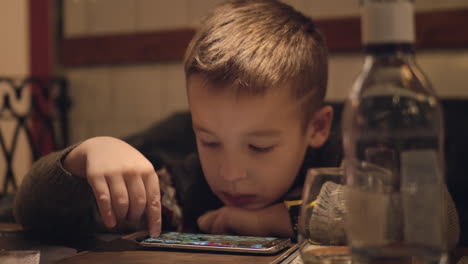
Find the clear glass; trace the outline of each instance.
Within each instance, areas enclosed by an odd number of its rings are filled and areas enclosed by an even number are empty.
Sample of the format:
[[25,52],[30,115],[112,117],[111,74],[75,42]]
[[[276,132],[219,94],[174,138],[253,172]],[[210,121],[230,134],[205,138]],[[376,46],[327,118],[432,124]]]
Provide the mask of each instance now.
[[443,153],[443,129],[442,110],[429,83],[417,66],[412,53],[394,47],[386,52],[382,49],[366,57],[362,73],[358,77],[346,102],[342,121],[345,158],[346,163],[347,199],[348,210],[346,228],[349,243],[358,262],[366,263],[378,259],[404,263],[416,259],[425,263],[438,263],[445,262],[447,257],[446,211],[443,201],[444,176]]
[[[335,204],[343,198],[335,194],[326,195],[328,200],[316,200],[322,188],[323,184],[328,181],[341,184],[344,183],[344,170],[341,168],[313,168],[308,171],[303,189],[301,209],[299,224],[299,240],[301,257],[304,263],[309,264],[350,264],[351,260],[348,247],[338,246],[329,246],[325,247],[317,244],[328,245],[336,244],[340,241],[335,241],[332,239],[344,240],[345,236],[342,229],[344,220],[344,210],[335,207],[327,206],[327,203]],[[313,214],[315,206],[320,206],[326,208],[326,211],[321,212],[327,214],[327,222],[317,226],[318,222]]]

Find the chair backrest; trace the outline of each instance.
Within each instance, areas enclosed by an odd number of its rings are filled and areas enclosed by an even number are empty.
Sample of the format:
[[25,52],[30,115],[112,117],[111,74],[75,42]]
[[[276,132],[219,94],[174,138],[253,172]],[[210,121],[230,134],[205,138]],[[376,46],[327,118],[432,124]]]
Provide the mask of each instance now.
[[0,180],[4,182],[0,187],[0,195],[4,195],[9,191],[15,191],[22,176],[15,165],[19,163],[21,168],[29,169],[31,162],[54,150],[65,147],[69,143],[68,122],[68,111],[70,104],[67,88],[67,82],[64,78],[50,77],[29,77],[25,78],[5,77],[0,77],[0,167],[4,167],[0,171]]

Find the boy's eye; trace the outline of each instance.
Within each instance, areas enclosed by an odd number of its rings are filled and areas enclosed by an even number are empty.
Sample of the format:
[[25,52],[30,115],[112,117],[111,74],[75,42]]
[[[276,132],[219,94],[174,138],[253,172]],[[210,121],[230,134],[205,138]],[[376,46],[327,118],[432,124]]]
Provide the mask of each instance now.
[[201,142],[203,146],[214,148],[219,146],[221,144],[217,142],[213,142],[199,141]]
[[271,146],[263,147],[257,146],[250,144],[249,143],[249,147],[252,151],[257,152],[263,153],[271,151],[275,146]]

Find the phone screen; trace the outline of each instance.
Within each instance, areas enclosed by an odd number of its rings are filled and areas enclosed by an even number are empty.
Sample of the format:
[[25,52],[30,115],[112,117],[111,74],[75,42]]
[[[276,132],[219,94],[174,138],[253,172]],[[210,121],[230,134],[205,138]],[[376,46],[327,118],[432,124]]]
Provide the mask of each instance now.
[[269,248],[284,240],[273,237],[264,237],[242,236],[220,235],[187,233],[167,232],[168,233],[163,233],[158,237],[146,237],[139,242],[144,243],[158,243],[180,245],[206,246],[217,247],[235,248],[256,249],[264,249]]

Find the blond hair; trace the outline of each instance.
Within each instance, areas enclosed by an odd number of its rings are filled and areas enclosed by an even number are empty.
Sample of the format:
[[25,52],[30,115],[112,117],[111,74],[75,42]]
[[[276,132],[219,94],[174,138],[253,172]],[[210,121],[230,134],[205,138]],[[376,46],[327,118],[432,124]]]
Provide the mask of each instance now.
[[323,102],[326,91],[328,73],[327,50],[322,36],[315,26],[312,20],[289,6],[278,1],[268,0],[238,0],[225,2],[213,10],[204,20],[200,28],[190,43],[185,56],[185,72],[186,78],[195,73],[203,74],[204,78],[218,89],[229,87],[239,94],[260,95],[274,87],[291,89],[292,96],[302,104],[301,110],[307,123],[313,113]]

